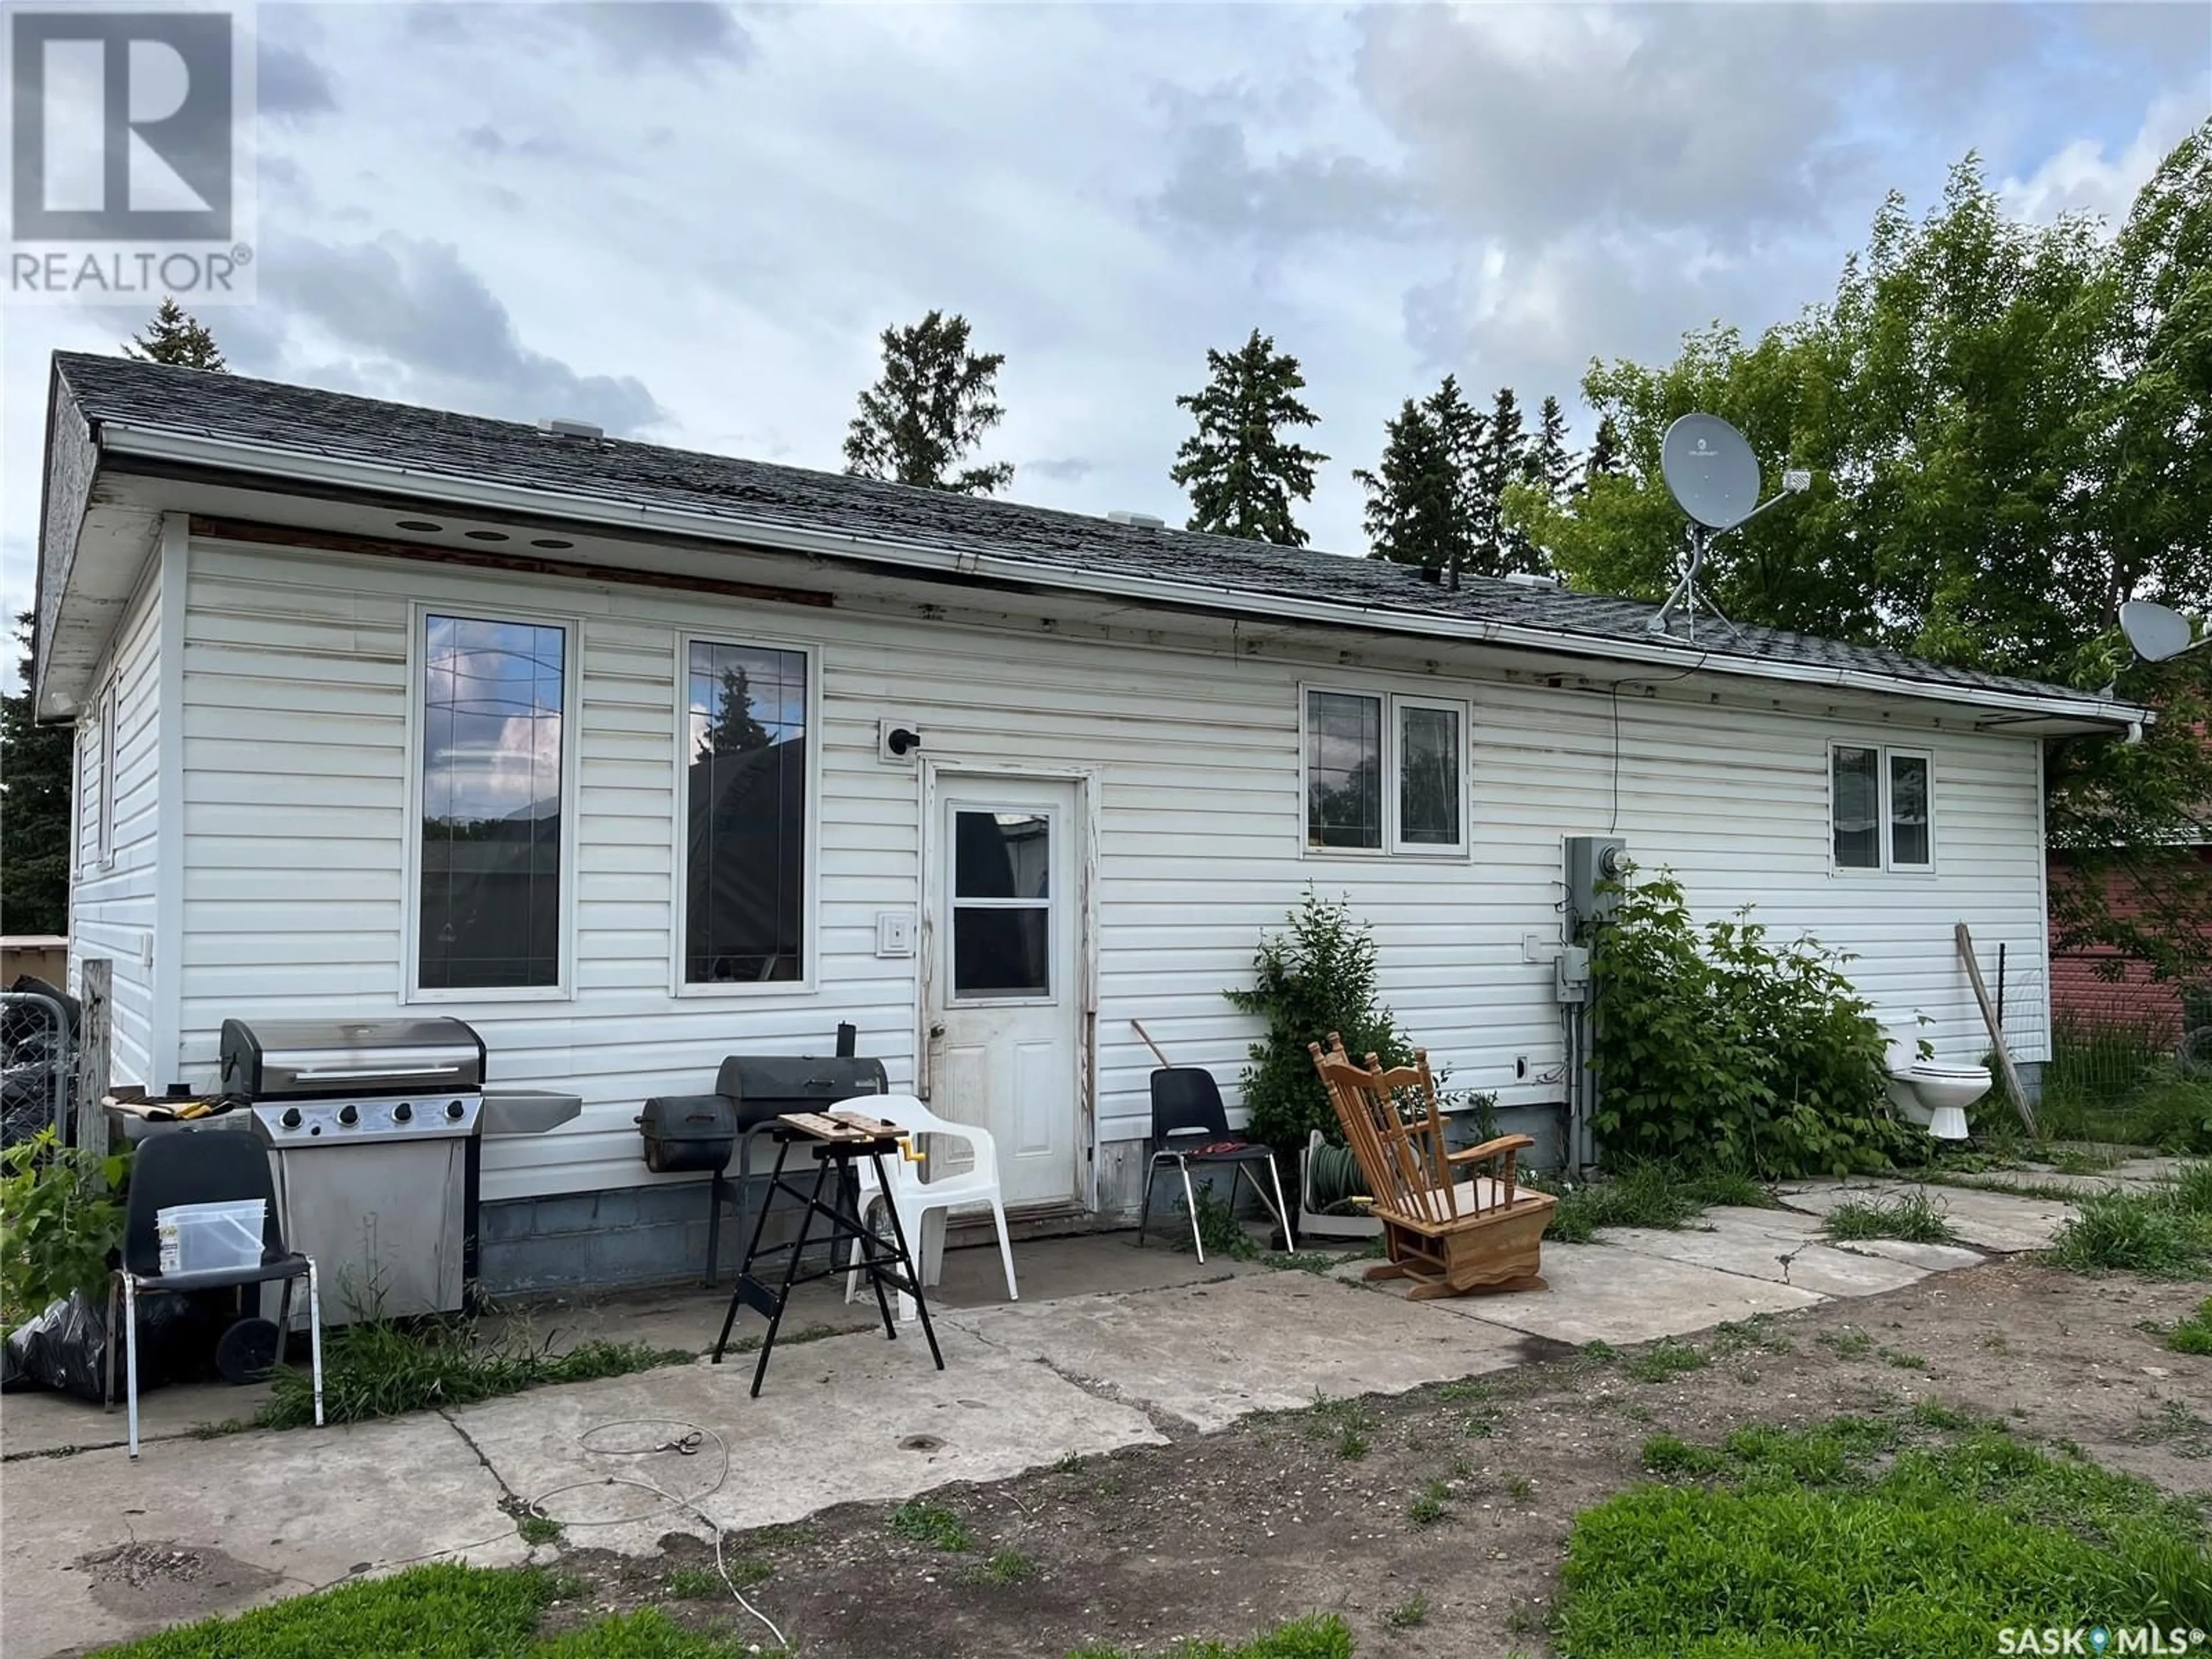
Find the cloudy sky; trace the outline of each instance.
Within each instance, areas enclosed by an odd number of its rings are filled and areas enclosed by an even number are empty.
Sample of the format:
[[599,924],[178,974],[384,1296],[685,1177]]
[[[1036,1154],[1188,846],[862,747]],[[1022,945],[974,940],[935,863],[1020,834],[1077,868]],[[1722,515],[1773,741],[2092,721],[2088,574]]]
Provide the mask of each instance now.
[[[1665,357],[1682,331],[1718,316],[1754,330],[1825,295],[1888,187],[1924,206],[1970,148],[2024,216],[2085,208],[2117,216],[2163,152],[2212,108],[2212,5],[2193,4],[1134,5],[260,4],[259,301],[204,313],[239,371],[497,416],[583,417],[641,438],[830,469],[883,327],[937,307],[967,313],[981,348],[1003,351],[1006,421],[984,457],[1016,462],[1015,497],[1079,510],[1187,511],[1167,472],[1208,347],[1236,344],[1256,325],[1303,360],[1328,465],[1304,523],[1322,547],[1360,549],[1355,465],[1372,465],[1386,416],[1449,370],[1484,394],[1501,384],[1570,400],[1591,356]],[[46,356],[54,348],[109,350],[144,320],[141,307],[5,314],[3,580],[11,611],[29,590]]]

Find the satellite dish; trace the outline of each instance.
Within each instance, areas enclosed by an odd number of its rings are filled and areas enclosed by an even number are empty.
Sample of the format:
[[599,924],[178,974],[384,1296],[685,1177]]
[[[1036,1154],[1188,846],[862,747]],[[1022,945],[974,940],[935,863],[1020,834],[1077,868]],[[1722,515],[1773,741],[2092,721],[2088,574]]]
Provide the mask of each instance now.
[[1742,434],[1723,419],[1700,412],[1681,416],[1669,426],[1662,440],[1661,462],[1663,478],[1676,502],[1693,521],[1711,530],[1729,530],[1748,517],[1757,504],[1761,476],[1757,460]]
[[2149,663],[2166,660],[2191,648],[2195,636],[2189,620],[2165,605],[2149,601],[2127,601],[2119,606],[2118,621],[2128,642],[2140,659]]

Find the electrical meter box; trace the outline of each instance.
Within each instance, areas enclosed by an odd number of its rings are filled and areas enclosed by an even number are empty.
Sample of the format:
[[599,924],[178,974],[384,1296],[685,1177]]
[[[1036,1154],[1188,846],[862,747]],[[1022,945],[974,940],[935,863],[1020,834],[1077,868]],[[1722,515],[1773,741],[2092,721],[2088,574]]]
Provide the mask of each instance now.
[[1624,881],[1630,869],[1624,839],[1613,836],[1573,836],[1565,840],[1566,914],[1568,939],[1582,940],[1589,927],[1611,916],[1618,895],[1600,890],[1601,884]]

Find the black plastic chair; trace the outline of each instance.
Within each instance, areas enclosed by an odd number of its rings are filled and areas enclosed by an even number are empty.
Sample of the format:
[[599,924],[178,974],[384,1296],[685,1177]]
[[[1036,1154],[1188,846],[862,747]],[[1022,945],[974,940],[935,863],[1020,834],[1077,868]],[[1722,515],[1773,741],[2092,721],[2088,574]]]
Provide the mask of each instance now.
[[[1163,1164],[1173,1163],[1181,1173],[1199,1263],[1206,1260],[1189,1170],[1191,1163],[1233,1164],[1229,1201],[1233,1208],[1239,1182],[1249,1178],[1261,1204],[1272,1210],[1289,1245],[1295,1249],[1295,1237],[1271,1148],[1238,1138],[1229,1129],[1225,1107],[1212,1074],[1198,1067],[1162,1066],[1150,1074],[1153,1129],[1137,1243],[1144,1243],[1156,1176]],[[1250,1166],[1264,1163],[1274,1193],[1272,1204]]]
[[[126,1359],[129,1456],[138,1456],[137,1299],[141,1289],[188,1292],[282,1281],[284,1285],[276,1326],[279,1355],[288,1333],[295,1280],[307,1280],[315,1423],[324,1425],[319,1285],[313,1261],[285,1247],[267,1152],[250,1131],[211,1127],[153,1135],[141,1142],[132,1163],[126,1200],[122,1261],[111,1291],[106,1398],[112,1405],[117,1291],[123,1304],[120,1326]],[[161,1273],[157,1224],[159,1210],[185,1204],[247,1201],[258,1199],[264,1202],[261,1261],[246,1267],[191,1273]]]

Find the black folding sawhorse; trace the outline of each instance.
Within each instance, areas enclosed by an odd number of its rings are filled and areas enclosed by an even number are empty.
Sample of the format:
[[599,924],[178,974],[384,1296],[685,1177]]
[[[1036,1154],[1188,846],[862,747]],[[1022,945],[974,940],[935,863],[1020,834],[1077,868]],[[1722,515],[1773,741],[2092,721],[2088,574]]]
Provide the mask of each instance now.
[[[797,1285],[857,1268],[868,1276],[889,1338],[898,1335],[886,1291],[912,1296],[937,1370],[945,1369],[943,1360],[883,1159],[902,1155],[900,1127],[856,1111],[784,1114],[768,1127],[779,1149],[769,1190],[757,1217],[711,1363],[720,1364],[739,1308],[750,1307],[769,1321],[749,1393],[757,1398],[791,1291]],[[857,1161],[864,1158],[872,1162],[890,1221],[891,1236],[888,1242],[871,1231],[858,1211]],[[761,1241],[775,1195],[782,1193],[804,1206],[798,1233],[788,1242],[764,1247]],[[830,1224],[830,1265],[800,1273],[801,1256],[818,1217]],[[811,1189],[785,1177],[786,1164],[793,1146],[805,1146],[817,1165]],[[755,1270],[757,1261],[788,1253],[780,1280],[774,1290]],[[854,1243],[858,1244],[857,1262],[848,1253]]]

